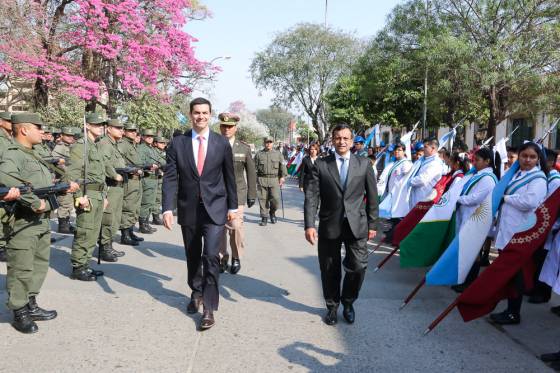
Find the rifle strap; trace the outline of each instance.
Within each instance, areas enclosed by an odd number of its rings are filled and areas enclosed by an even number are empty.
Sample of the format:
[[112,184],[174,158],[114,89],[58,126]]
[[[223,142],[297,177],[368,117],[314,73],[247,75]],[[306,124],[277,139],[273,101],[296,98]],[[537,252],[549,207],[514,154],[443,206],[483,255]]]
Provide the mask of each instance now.
[[63,176],[65,175],[65,171],[60,168],[53,165],[45,161],[40,157],[36,155],[33,151],[22,146],[20,146],[20,149],[26,153],[30,155],[51,171],[59,175]]

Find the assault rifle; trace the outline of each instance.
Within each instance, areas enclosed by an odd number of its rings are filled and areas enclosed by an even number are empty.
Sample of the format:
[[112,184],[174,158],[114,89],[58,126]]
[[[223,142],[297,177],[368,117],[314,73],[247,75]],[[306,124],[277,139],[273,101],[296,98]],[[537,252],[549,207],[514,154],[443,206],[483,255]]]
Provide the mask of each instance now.
[[134,166],[129,166],[131,165],[121,168],[115,168],[116,172],[123,177],[123,182],[128,182],[129,176],[134,174],[138,174],[138,171],[142,171],[142,168],[141,168]]

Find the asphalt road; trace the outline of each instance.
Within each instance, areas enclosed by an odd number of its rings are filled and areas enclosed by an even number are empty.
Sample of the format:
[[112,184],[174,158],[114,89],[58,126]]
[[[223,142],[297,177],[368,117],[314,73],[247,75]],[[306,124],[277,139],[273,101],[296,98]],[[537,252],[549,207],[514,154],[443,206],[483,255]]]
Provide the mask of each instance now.
[[[187,296],[186,267],[180,231],[176,226],[171,233],[161,228],[137,248],[115,245],[128,253],[116,263],[103,263],[101,267],[106,274],[99,282],[87,283],[70,280],[69,248],[72,240],[71,236],[53,235],[60,239],[52,245],[51,268],[38,300],[41,306],[59,311],[58,319],[39,324],[39,334],[21,335],[10,326],[11,314],[5,307],[0,308],[0,372],[376,372],[469,372],[482,371],[505,372],[545,372],[550,370],[535,356],[560,349],[559,319],[548,311],[549,307],[560,303],[557,297],[548,305],[523,305],[522,325],[496,328],[483,319],[464,324],[455,310],[429,336],[422,336],[426,326],[455,298],[455,293],[444,287],[425,287],[405,310],[398,311],[403,299],[421,278],[424,270],[401,270],[396,257],[377,273],[372,270],[389,250],[382,248],[370,256],[370,266],[356,308],[356,323],[348,326],[340,316],[339,325],[332,327],[321,322],[324,312],[316,250],[303,239],[303,197],[293,183],[284,188],[285,218],[280,218],[278,224],[260,228],[257,205],[246,212],[247,251],[239,275],[224,274],[220,279],[221,301],[214,328],[200,333],[196,328],[199,317],[186,314]],[[5,289],[6,265],[0,265],[0,288]],[[0,301],[5,304],[6,292],[1,290]]]

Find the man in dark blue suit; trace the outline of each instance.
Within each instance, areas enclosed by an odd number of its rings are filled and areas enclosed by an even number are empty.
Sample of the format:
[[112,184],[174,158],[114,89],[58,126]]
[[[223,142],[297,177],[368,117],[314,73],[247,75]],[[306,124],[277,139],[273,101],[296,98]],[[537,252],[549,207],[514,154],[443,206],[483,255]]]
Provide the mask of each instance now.
[[213,312],[218,309],[219,295],[218,287],[219,267],[219,242],[224,232],[225,222],[233,219],[238,205],[232,151],[228,140],[208,128],[211,115],[211,103],[203,98],[197,98],[190,102],[190,119],[193,127],[183,135],[174,137],[167,151],[167,163],[163,180],[162,195],[164,227],[171,229],[173,222],[172,210],[175,196],[177,197],[178,223],[181,227],[187,260],[188,284],[192,291],[190,303],[187,308],[187,313],[197,313],[202,303],[203,313],[200,325],[201,330],[211,328],[215,324]]

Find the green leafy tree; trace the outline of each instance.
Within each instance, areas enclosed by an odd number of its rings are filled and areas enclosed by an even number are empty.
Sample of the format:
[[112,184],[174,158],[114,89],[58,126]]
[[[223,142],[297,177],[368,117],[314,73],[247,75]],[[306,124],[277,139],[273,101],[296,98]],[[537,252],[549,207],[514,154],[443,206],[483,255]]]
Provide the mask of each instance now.
[[318,136],[314,129],[312,128],[306,123],[300,120],[296,123],[296,131],[301,138],[302,143],[303,142],[310,142],[318,140]]
[[294,117],[294,115],[286,110],[272,104],[269,108],[257,110],[256,114],[257,120],[267,126],[270,134],[276,139],[285,138],[285,134],[287,133],[289,123]]
[[85,105],[84,101],[72,95],[61,93],[52,97],[49,106],[41,107],[39,111],[43,119],[49,126],[53,126],[59,128],[66,126],[81,127],[83,126]]
[[275,94],[275,100],[278,105],[286,107],[297,106],[301,107],[310,118],[313,126],[317,130],[320,141],[324,139],[327,128],[326,124],[324,96],[329,88],[335,84],[338,78],[350,69],[358,53],[360,43],[351,35],[316,24],[300,24],[284,32],[279,34],[268,46],[264,51],[259,52],[253,60],[250,68],[253,80],[257,87],[261,89],[271,89]]
[[141,128],[151,128],[159,130],[166,136],[170,136],[174,129],[181,127],[178,115],[180,111],[178,105],[171,103],[163,103],[155,97],[150,95],[142,95],[141,97],[126,102],[117,112],[123,117],[126,117],[128,121],[137,125]]

